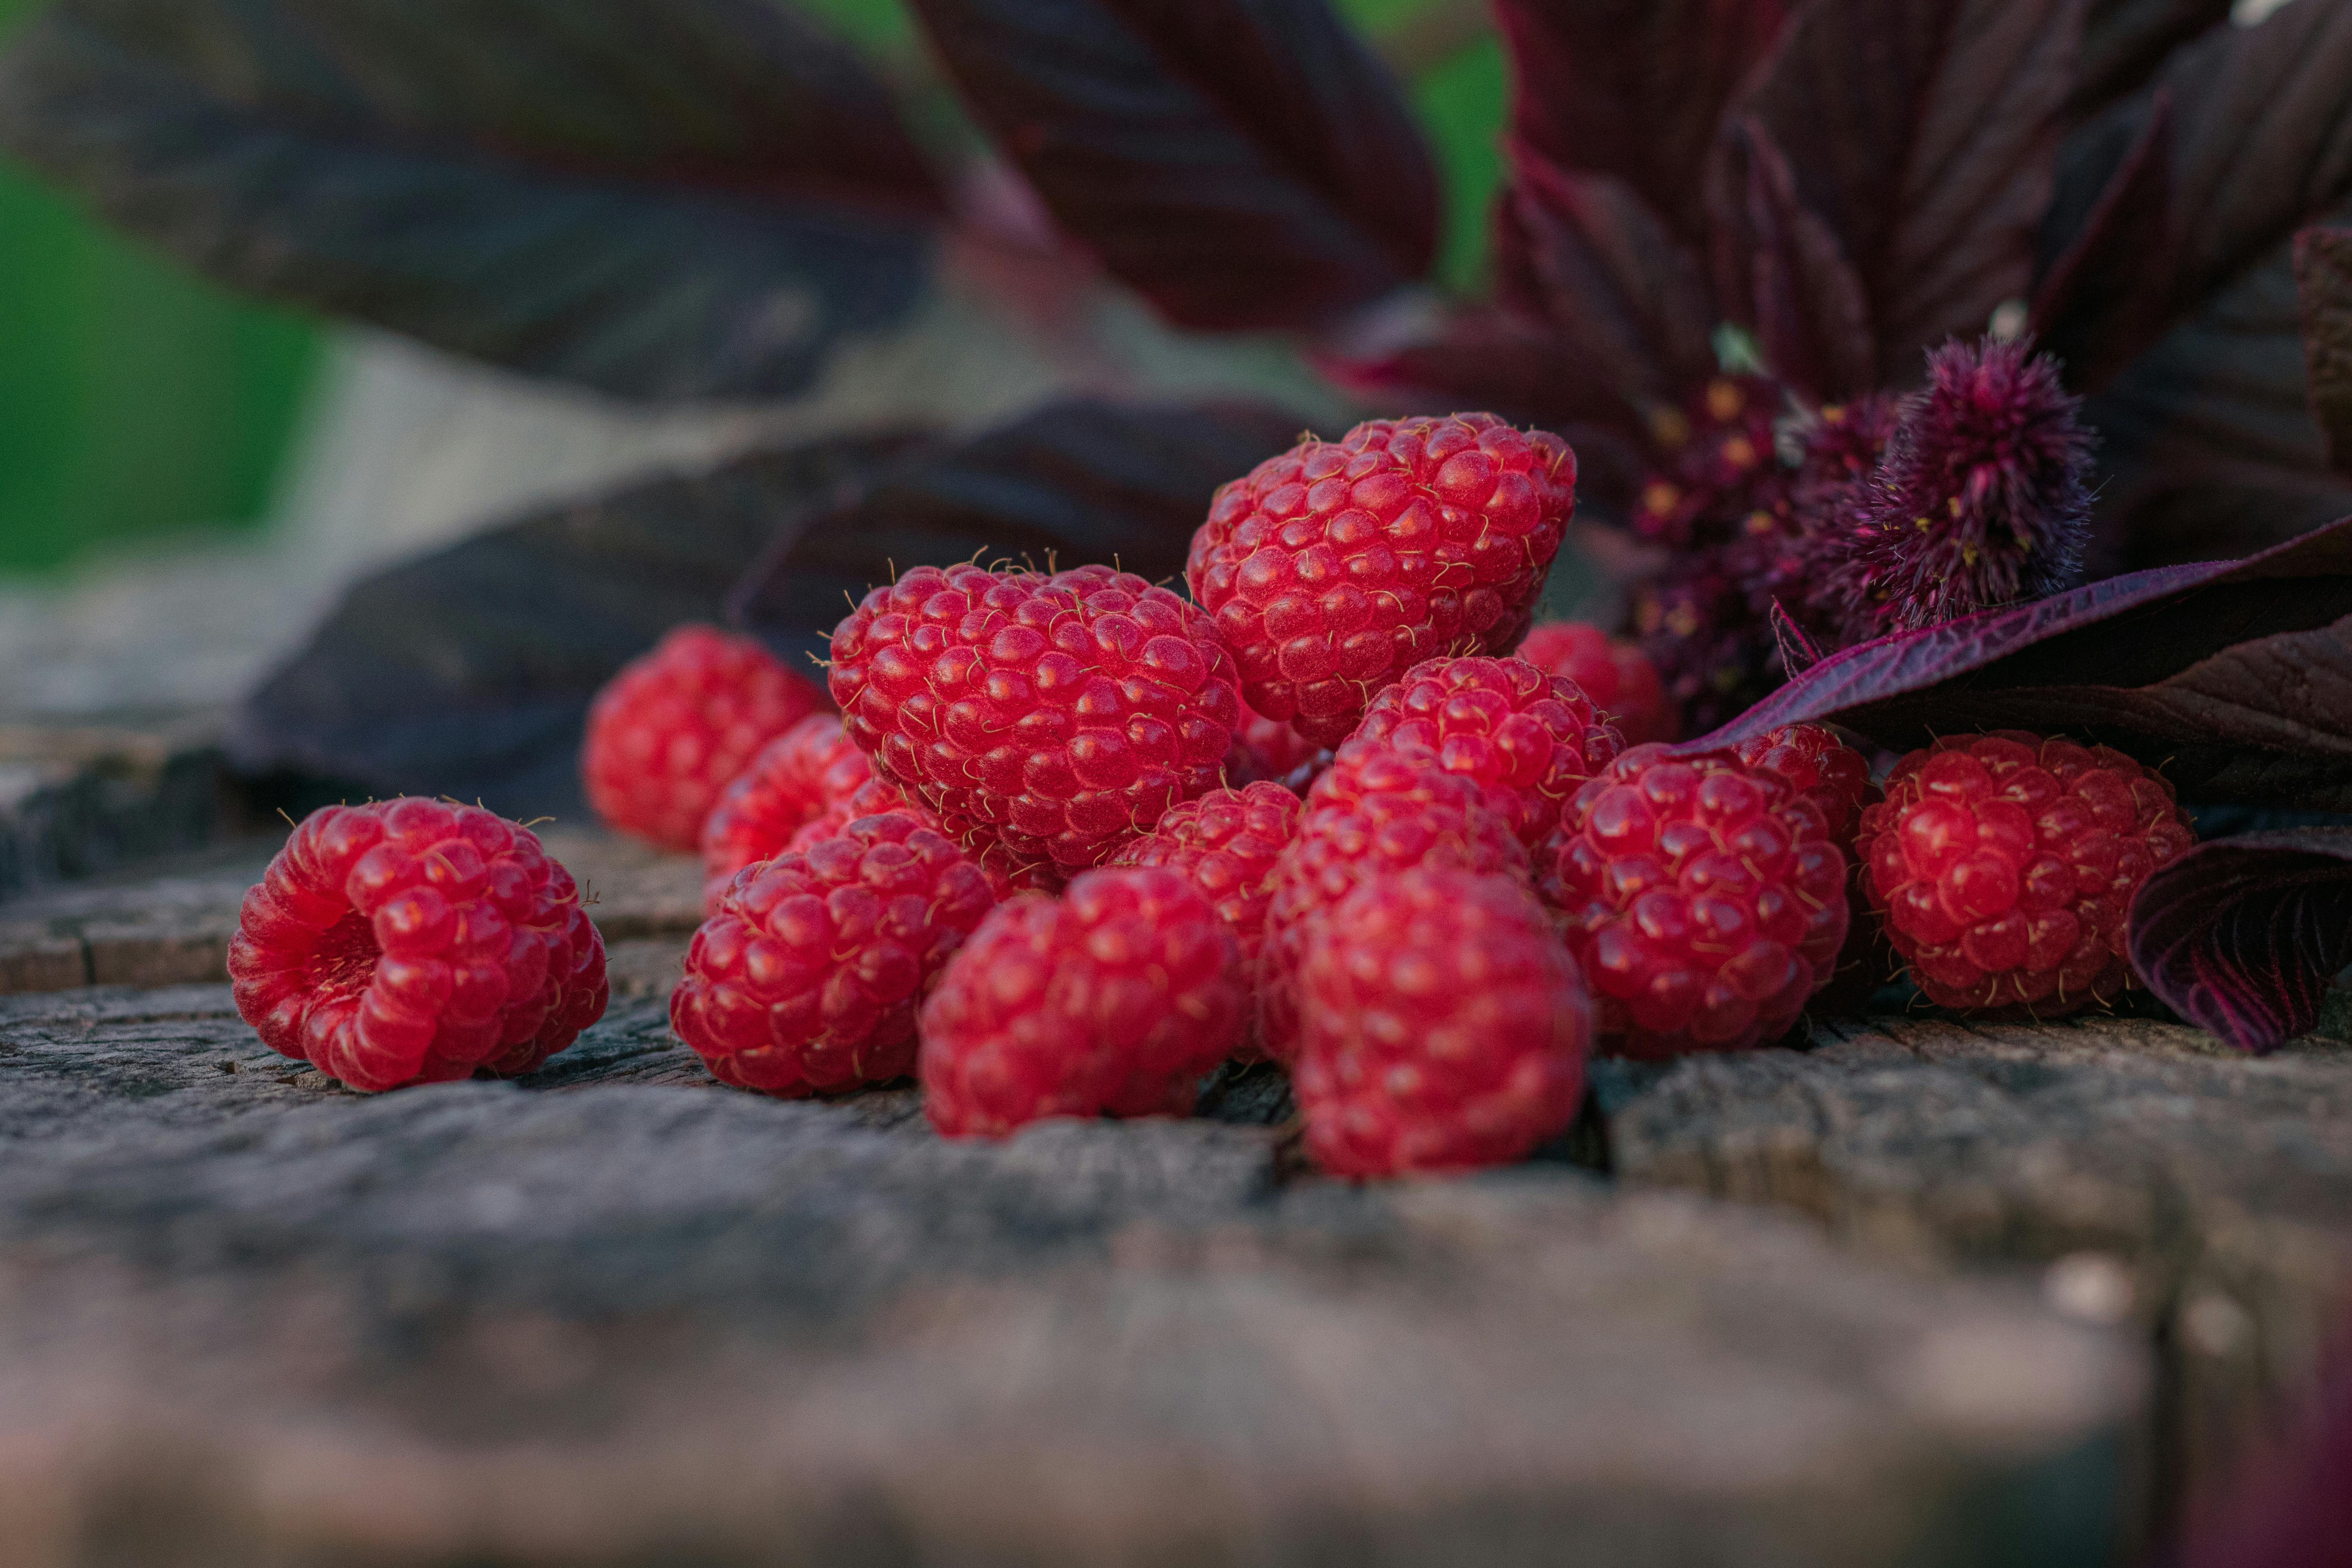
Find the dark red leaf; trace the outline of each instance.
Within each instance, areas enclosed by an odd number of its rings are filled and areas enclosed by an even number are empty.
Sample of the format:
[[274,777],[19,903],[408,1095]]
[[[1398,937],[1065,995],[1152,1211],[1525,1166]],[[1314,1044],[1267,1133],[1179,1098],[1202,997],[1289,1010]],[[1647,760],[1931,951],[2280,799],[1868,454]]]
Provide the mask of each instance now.
[[923,219],[941,206],[937,189],[882,88],[845,49],[766,0],[511,0],[493,9],[450,0],[357,5],[346,0],[65,0],[18,34],[0,70],[0,142],[128,227],[223,282],[413,334],[460,353],[630,395],[772,396],[804,386],[844,335],[890,325],[917,300],[926,268]]
[[1727,102],[1782,32],[1790,7],[1786,0],[1497,0],[1496,10],[1512,56],[1515,79],[1512,126],[1517,140],[1561,171],[1609,174],[1622,181],[1688,245],[1706,243],[1701,177]]
[[849,605],[897,568],[971,560],[1027,559],[1041,568],[1109,562],[1155,581],[1178,577],[1216,488],[1296,442],[1297,416],[1267,405],[1134,406],[1073,401],[1047,406],[1008,426],[922,454],[828,510],[803,513],[740,583],[731,603],[734,618],[779,648],[821,651]]
[[1710,340],[1715,313],[1695,259],[1626,183],[1612,176],[1564,172],[1525,147],[1518,152],[1517,177],[1496,209],[1496,297],[1502,305],[1546,326],[1575,364],[1576,374],[1599,381],[1631,407],[1677,400],[1716,368]]
[[1718,300],[1727,316],[1754,330],[1768,365],[1798,390],[1822,400],[1857,396],[1877,384],[1875,339],[1863,285],[1835,234],[1798,195],[1791,168],[1763,122],[1749,117],[1729,127],[1710,174],[1710,206],[1715,216],[1713,257]]
[[2085,404],[2085,420],[2100,432],[2099,507],[2094,516],[2093,570],[2105,571],[2244,554],[2271,546],[2352,510],[2352,480],[2331,471],[2308,403],[2296,289],[2287,246],[2227,288]]
[[[2165,242],[2116,280],[2129,285],[2129,296],[2098,301],[2115,326],[2096,336],[2096,363],[2119,367],[2249,273],[2276,257],[2296,229],[2329,212],[2352,190],[2352,6],[2331,0],[2294,0],[2256,26],[2222,28],[2181,52],[2157,78],[2155,89],[2169,93],[2173,114]],[[2137,128],[2152,113],[2153,92],[2118,104],[2078,135],[2115,143],[2118,125]],[[2093,392],[2100,384],[2076,375],[2077,389]]]
[[794,510],[825,501],[915,445],[908,436],[863,436],[749,454],[703,474],[657,479],[595,500],[552,508],[379,573],[354,586],[306,645],[247,699],[232,721],[232,759],[251,773],[293,771],[364,793],[443,795],[484,801],[509,816],[582,814],[576,757],[588,701],[616,669],[678,622],[720,620],[728,590]]
[[2185,1018],[2242,1049],[2261,1052],[2311,1031],[2333,977],[2352,963],[2352,828],[2313,827],[2252,834],[2204,843],[2150,875],[2134,900],[2128,925],[2131,963],[2151,992]]
[[1799,12],[1776,52],[1732,110],[1759,120],[1789,158],[1798,200],[1834,234],[1864,288],[1876,344],[1876,383],[1901,386],[1919,380],[1922,351],[1950,336],[1980,333],[1996,305],[2028,293],[2033,230],[2050,199],[2063,106],[2076,62],[2084,0],[1816,0]]
[[[2055,229],[2069,236],[2036,287],[2030,321],[2042,348],[2063,362],[2071,387],[2099,386],[2110,381],[2146,338],[2131,313],[2148,308],[2136,287],[2137,275],[2168,242],[2172,124],[2169,93],[2158,93],[2143,121],[2112,127],[2130,133],[2119,157],[2111,161],[2084,148],[2081,162],[2063,161],[2057,196],[2042,226],[2045,237]],[[2063,215],[2079,199],[2084,210],[2070,222]],[[2070,186],[2086,185],[2078,199]]]
[[2330,458],[2338,472],[2352,477],[2352,228],[2314,228],[2303,231],[2297,237],[2294,254],[2311,403],[2327,443]]
[[2144,85],[2173,50],[2228,21],[2234,0],[2093,0],[2087,17],[2079,68],[2067,107],[2069,120],[2083,120]]
[[2352,517],[2245,560],[2164,567],[2097,582],[2061,595],[1858,646],[1831,656],[1698,744],[1731,744],[1790,722],[1835,721],[1891,749],[1912,749],[1937,734],[2011,727],[2108,743],[2165,771],[2186,799],[2326,810],[2352,810]]
[[1385,68],[1319,0],[911,0],[965,100],[1067,229],[1177,323],[1212,331],[1326,325],[1426,271],[1438,233],[1437,185],[1424,145]]

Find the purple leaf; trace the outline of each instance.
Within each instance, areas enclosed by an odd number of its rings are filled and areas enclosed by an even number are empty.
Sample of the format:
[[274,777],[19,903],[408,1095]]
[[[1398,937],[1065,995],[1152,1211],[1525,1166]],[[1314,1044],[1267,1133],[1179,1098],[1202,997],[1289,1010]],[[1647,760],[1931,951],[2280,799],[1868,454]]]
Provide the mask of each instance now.
[[1714,215],[1714,261],[1718,298],[1727,316],[1754,329],[1767,362],[1780,377],[1818,401],[1854,397],[1875,386],[1875,342],[1863,285],[1835,234],[1799,198],[1792,170],[1766,126],[1748,118],[1728,128],[1711,173],[1710,208]]
[[[2117,367],[2277,254],[2295,231],[2352,195],[2352,6],[2331,0],[2294,0],[2256,26],[2222,28],[2179,54],[2157,79],[2155,89],[2169,95],[2173,110],[2165,241],[2116,281],[2129,285],[2129,298],[2105,300],[2105,309],[2133,331],[2105,333],[2098,363]],[[2153,93],[2119,103],[2078,135],[2116,144],[2122,127],[2138,127],[2152,113]],[[2094,391],[2101,384],[2074,376],[2078,390]]]
[[2204,843],[2151,874],[2134,899],[2128,923],[2130,959],[2143,984],[2183,1017],[2242,1049],[2262,1053],[2313,1029],[2333,977],[2352,963],[2352,829],[2316,827],[2252,834]]
[[[2042,347],[2065,364],[2070,387],[2105,385],[2145,342],[2144,329],[2133,317],[2147,308],[2134,286],[2137,273],[2168,241],[2172,122],[2169,93],[2159,92],[2144,121],[2115,127],[2131,133],[2118,158],[2107,159],[2084,147],[2080,159],[2063,159],[2058,195],[2043,227],[2070,235],[2037,285],[2030,321]],[[2077,203],[2085,209],[2071,223],[2061,214]]]
[[1215,488],[1293,444],[1299,435],[1297,416],[1255,403],[1153,407],[1074,401],[1047,406],[1010,425],[921,454],[832,507],[802,514],[740,583],[730,603],[734,618],[780,649],[822,651],[847,607],[896,569],[970,560],[1028,559],[1043,569],[1108,562],[1155,581],[1180,576],[1193,532],[1206,516]]
[[2228,22],[2234,0],[2092,0],[2086,21],[2080,64],[2067,106],[2069,120],[2081,121],[2144,85],[2174,49]]
[[2330,459],[2337,471],[2352,477],[2352,228],[2314,228],[2303,231],[2296,239],[2294,257],[2312,407],[2327,442]]
[[1578,376],[1600,380],[1632,408],[1649,402],[1675,402],[1716,368],[1710,341],[1715,314],[1695,260],[1628,184],[1613,176],[1562,172],[1528,147],[1517,155],[1517,176],[1496,211],[1496,295],[1501,305],[1542,324],[1561,340],[1557,351],[1573,358]]
[[1785,0],[1497,0],[1496,9],[1512,56],[1515,78],[1512,128],[1517,140],[1559,170],[1611,174],[1622,181],[1686,244],[1703,244],[1706,234],[1701,177],[1727,102],[1783,31],[1790,7]]
[[2032,231],[2050,199],[2062,110],[2077,57],[2084,0],[1817,0],[1799,12],[1778,49],[1732,110],[1762,122],[1790,161],[1797,201],[1834,236],[1862,284],[1876,343],[1876,384],[1906,385],[1919,379],[1922,351],[1950,336],[1981,332],[1996,305],[2025,295],[2031,279]]
[[354,586],[301,650],[267,679],[233,717],[231,758],[248,773],[292,771],[365,793],[478,797],[507,815],[581,815],[576,754],[589,700],[619,667],[678,622],[719,620],[728,589],[794,510],[825,501],[917,444],[908,436],[866,436],[753,453],[701,474],[658,479],[595,500],[552,508],[379,573]]
[[1831,656],[1696,745],[1728,745],[1790,722],[1835,721],[1891,749],[1911,750],[1937,734],[2014,728],[2111,744],[2167,773],[2185,798],[2326,810],[2352,810],[2352,517],[2245,560],[2164,567],[2094,583],[2066,594],[1860,645]]
[[2271,258],[2228,287],[2085,405],[2085,419],[2101,433],[2098,506],[2090,555],[2094,573],[2251,553],[2352,511],[2352,481],[2330,470],[2307,397],[2296,289],[2288,248],[2283,245]]
[[1318,0],[911,0],[967,104],[1030,181],[1060,224],[1178,324],[1215,331],[1328,326],[1427,270],[1439,221],[1435,178],[1423,142],[1385,67]]
[[0,67],[0,142],[128,228],[227,285],[356,318],[525,372],[568,378],[629,396],[772,396],[803,388],[844,336],[889,326],[917,300],[926,269],[924,222],[941,206],[933,181],[880,86],[845,49],[765,0],[511,0],[492,8],[449,0],[65,0],[19,34]]

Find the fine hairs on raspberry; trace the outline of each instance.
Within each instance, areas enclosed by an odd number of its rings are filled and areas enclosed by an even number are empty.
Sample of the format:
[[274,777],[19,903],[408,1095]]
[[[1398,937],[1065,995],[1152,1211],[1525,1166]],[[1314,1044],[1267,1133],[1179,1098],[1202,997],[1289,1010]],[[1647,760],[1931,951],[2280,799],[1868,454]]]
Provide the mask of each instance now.
[[608,999],[604,943],[572,879],[528,829],[481,809],[406,796],[367,805],[322,807],[300,823],[245,900],[227,958],[237,1009],[267,1045],[365,1091],[467,1077],[480,1069],[508,1077],[533,1070],[602,1016]]

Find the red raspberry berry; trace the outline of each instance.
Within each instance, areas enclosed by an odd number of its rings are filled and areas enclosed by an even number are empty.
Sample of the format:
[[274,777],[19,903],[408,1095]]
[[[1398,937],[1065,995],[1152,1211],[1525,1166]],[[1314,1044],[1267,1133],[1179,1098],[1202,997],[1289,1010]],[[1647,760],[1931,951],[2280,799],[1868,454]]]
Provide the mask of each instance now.
[[590,708],[581,766],[590,805],[606,824],[665,847],[691,853],[698,848],[704,822],[721,793],[767,743],[825,705],[824,696],[809,681],[791,672],[756,642],[700,625],[671,630],[650,652],[625,666],[599,693]]
[[1727,752],[1678,758],[1650,745],[1633,749],[1581,788],[1563,819],[1568,829],[1556,868],[1567,939],[1601,1009],[1601,1033],[1622,1037],[1627,1056],[1654,1057],[1686,1051],[1742,1049],[1776,1039],[1794,1025],[1808,998],[1831,978],[1849,922],[1845,855],[1822,826],[1820,809],[1778,773],[1748,765]]
[[920,1064],[928,1113],[938,1130],[950,1136],[1002,1136],[1024,1124],[1051,1116],[1181,1114],[1192,1110],[1200,1079],[1239,1043],[1246,1001],[1232,937],[1218,914],[1184,875],[1165,867],[1092,870],[1075,879],[1062,898],[1025,896],[999,906],[951,962],[922,1011]]
[[1315,920],[1300,976],[1307,1027],[1294,1076],[1309,1155],[1328,1173],[1358,1176],[1468,1168],[1515,1162],[1570,1124],[1578,1107],[1591,1036],[1591,1008],[1574,962],[1561,947],[1540,904],[1519,879],[1440,869],[1368,881],[1331,911]]
[[1373,700],[1356,732],[1357,742],[1380,743],[1400,752],[1424,756],[1446,771],[1479,784],[1486,803],[1529,846],[1538,843],[1556,826],[1563,801],[1622,750],[1622,740],[1572,680],[1545,674],[1519,658],[1456,658],[1430,660],[1415,667]]
[[868,816],[901,812],[914,816],[925,826],[948,837],[938,817],[924,805],[905,800],[890,784],[877,778],[869,777],[846,796],[831,802],[823,812],[796,828],[785,847],[790,851],[802,850],[824,839],[837,836],[849,823]]
[[1320,746],[1336,746],[1352,731],[1371,697],[1414,665],[1436,656],[1505,652],[1519,641],[1573,510],[1577,459],[1566,442],[1547,431],[1517,432],[1486,413],[1362,423],[1336,444],[1310,438],[1221,489],[1193,541],[1186,574],[1195,600],[1213,616],[1241,671],[1245,700]]
[[324,807],[304,819],[245,900],[227,960],[238,1011],[273,1050],[312,1064],[352,1089],[375,1091],[408,1083],[463,1079],[482,1068],[507,1077],[532,1071],[604,1015],[608,996],[604,944],[571,878],[530,832],[488,811],[411,797],[354,807]]
[[2119,752],[2014,731],[1988,735],[1951,736],[1902,759],[1887,780],[1885,801],[1864,811],[1857,843],[1873,906],[1885,913],[1886,933],[1923,991],[1938,1005],[1974,1011],[2009,1009],[2051,1017],[2117,996],[2132,981],[2126,952],[2130,899],[2149,873],[2190,847],[2195,837],[2166,781]]
[[1751,767],[1765,767],[1781,774],[1821,810],[1829,837],[1843,847],[1850,847],[1863,809],[1880,795],[1870,781],[1868,762],[1862,753],[1840,741],[1833,732],[1818,724],[1798,723],[1780,727],[1738,745],[1735,755]]
[[1517,650],[1517,656],[1551,675],[1563,676],[1576,682],[1597,708],[1606,712],[1629,745],[1675,739],[1676,719],[1656,667],[1634,642],[1609,637],[1600,627],[1581,622],[1549,622],[1536,625]]
[[1735,751],[1743,762],[1780,773],[1820,809],[1832,838],[1848,856],[1849,925],[1832,981],[1814,995],[1811,1005],[1817,1014],[1862,1011],[1880,986],[1893,979],[1898,967],[1870,914],[1855,868],[1861,864],[1853,842],[1863,809],[1882,797],[1879,789],[1870,782],[1868,760],[1822,725],[1800,723],[1781,727],[1739,744]]
[[1242,721],[1227,759],[1225,776],[1228,785],[1239,788],[1256,782],[1274,782],[1301,795],[1331,757],[1329,751],[1304,739],[1286,722],[1267,719],[1242,704]]
[[1128,842],[1112,859],[1113,866],[1163,867],[1182,873],[1216,910],[1236,942],[1244,981],[1254,997],[1257,988],[1259,956],[1275,868],[1297,831],[1302,807],[1298,797],[1278,784],[1260,782],[1240,789],[1220,789],[1171,809],[1150,833]]
[[[713,910],[738,870],[793,848],[801,830],[835,810],[847,811],[850,798],[872,778],[869,761],[848,737],[837,717],[822,713],[803,720],[766,746],[726,788],[703,825],[700,842],[706,874],[706,908]],[[877,805],[866,816],[891,809],[891,805]]]
[[1528,854],[1506,820],[1488,808],[1482,791],[1468,779],[1443,771],[1425,757],[1402,755],[1375,742],[1350,742],[1310,789],[1297,835],[1277,864],[1261,952],[1259,1033],[1262,1048],[1278,1060],[1295,1057],[1301,1037],[1301,1000],[1297,986],[1311,917],[1335,906],[1365,881],[1422,868],[1528,876]]
[[1017,865],[1048,864],[1064,875],[1104,860],[1124,838],[1149,829],[1170,805],[1216,786],[1240,714],[1234,668],[1202,612],[1168,590],[1099,565],[1047,575],[961,567],[916,569],[873,593],[835,631],[831,683],[849,731],[887,781],[935,811],[958,839],[977,850],[999,842]]
[[835,1091],[908,1075],[914,1069],[916,1014],[924,988],[997,900],[982,870],[950,842],[909,814],[859,818],[831,838],[740,872],[695,936],[670,1010],[673,1028],[723,1082],[785,1097]]

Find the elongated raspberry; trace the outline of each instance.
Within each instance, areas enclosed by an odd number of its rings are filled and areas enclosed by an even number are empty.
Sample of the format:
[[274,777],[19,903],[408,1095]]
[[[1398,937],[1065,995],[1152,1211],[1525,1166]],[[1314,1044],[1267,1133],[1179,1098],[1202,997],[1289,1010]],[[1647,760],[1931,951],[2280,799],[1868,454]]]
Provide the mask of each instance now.
[[1596,626],[1579,622],[1548,622],[1534,626],[1516,655],[1549,675],[1563,676],[1576,682],[1597,709],[1605,712],[1628,745],[1674,740],[1677,727],[1657,668],[1635,643],[1610,637]]
[[1234,942],[1222,919],[1183,874],[1168,868],[1118,868],[1085,872],[1060,899],[1024,895],[998,907],[949,965],[922,1012],[921,1072],[929,1120],[949,1136],[1002,1136],[1024,1124],[1051,1116],[1183,1114],[1192,1108],[1201,1078],[1239,1042],[1246,1005]]
[[1886,800],[1865,810],[1857,841],[1873,906],[1885,914],[1885,931],[1922,990],[1940,1005],[2052,1017],[2113,999],[2133,983],[2126,955],[2126,918],[2132,896],[2152,870],[2187,850],[2195,837],[2167,781],[2119,752],[2017,731],[1951,738],[1903,758],[1886,781]]
[[835,631],[831,686],[848,731],[887,781],[929,807],[976,855],[1000,844],[1013,866],[1049,865],[1063,876],[1102,861],[1126,838],[1150,828],[1169,806],[1216,786],[1241,713],[1233,666],[1203,613],[1168,590],[1098,565],[1048,575],[961,567],[916,569],[872,593]]
[[1258,987],[1260,952],[1276,867],[1297,829],[1302,808],[1298,797],[1279,784],[1259,782],[1240,789],[1221,789],[1171,809],[1151,832],[1127,842],[1110,863],[1115,866],[1163,867],[1182,873],[1224,921],[1240,953],[1241,973],[1254,998]]
[[480,1069],[509,1077],[533,1070],[602,1016],[608,998],[603,939],[583,910],[575,883],[530,831],[484,810],[410,797],[355,807],[325,807],[304,818],[245,900],[227,960],[238,1012],[275,1051],[310,1062],[355,1089],[380,1090],[408,1083],[463,1079]]
[[1462,1169],[1515,1162],[1568,1126],[1577,1111],[1592,1034],[1591,1010],[1575,963],[1557,941],[1542,906],[1517,879],[1429,869],[1372,879],[1314,921],[1300,977],[1307,1026],[1294,1077],[1309,1155],[1328,1173],[1358,1176]]
[[712,910],[737,871],[757,861],[772,858],[792,847],[801,829],[836,808],[845,809],[850,797],[871,778],[870,763],[846,734],[837,716],[813,714],[768,744],[724,791],[704,824],[700,840],[706,877],[706,907]]
[[1364,422],[1336,444],[1310,438],[1220,489],[1193,542],[1186,574],[1195,600],[1212,614],[1240,669],[1247,702],[1320,746],[1335,746],[1349,734],[1373,695],[1418,662],[1443,655],[1505,652],[1521,638],[1574,506],[1575,454],[1548,431],[1517,432],[1489,414]]
[[1633,1057],[1654,1057],[1695,1050],[1734,1050],[1771,1042],[1794,1025],[1808,998],[1830,979],[1849,923],[1845,855],[1829,837],[1819,808],[1777,772],[1745,764],[1728,752],[1677,758],[1656,747],[1633,748],[1580,790],[1564,820],[1570,828],[1556,868],[1569,943],[1601,1010],[1601,1028]]
[[698,848],[704,822],[722,792],[766,744],[826,704],[824,697],[811,682],[789,671],[756,642],[702,626],[684,626],[671,631],[651,651],[627,665],[601,690],[590,709],[582,758],[583,777],[590,805],[606,824],[668,848],[692,853]]
[[915,1068],[915,1018],[925,988],[996,902],[996,894],[978,865],[912,815],[898,813],[858,819],[834,837],[740,872],[695,937],[669,1009],[673,1028],[722,1082],[790,1099],[904,1077]]
[[1506,820],[1488,807],[1484,792],[1467,778],[1446,773],[1425,757],[1401,754],[1378,742],[1359,741],[1344,745],[1310,790],[1297,835],[1277,863],[1261,949],[1259,1035],[1264,1052],[1284,1061],[1295,1056],[1302,1033],[1297,981],[1311,918],[1339,903],[1366,880],[1417,869],[1448,869],[1528,878],[1528,853]]
[[1444,770],[1480,785],[1486,802],[1527,845],[1539,843],[1557,823],[1561,805],[1576,788],[1622,749],[1621,737],[1575,683],[1517,658],[1457,658],[1431,660],[1416,666],[1372,701],[1356,732],[1355,742],[1381,744],[1402,754],[1423,755]]

